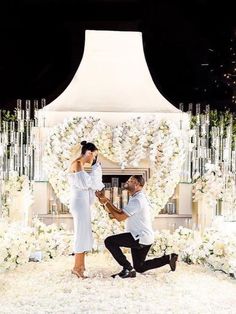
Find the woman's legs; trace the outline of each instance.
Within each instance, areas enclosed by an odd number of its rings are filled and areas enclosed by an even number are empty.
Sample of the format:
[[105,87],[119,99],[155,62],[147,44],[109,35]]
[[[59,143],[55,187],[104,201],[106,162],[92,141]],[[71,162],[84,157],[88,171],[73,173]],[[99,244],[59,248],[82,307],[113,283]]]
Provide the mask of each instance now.
[[78,269],[85,268],[85,253],[75,253],[75,258],[74,269]]
[[74,267],[72,271],[73,274],[77,275],[77,277],[81,278],[85,278],[84,274],[85,266],[85,254],[84,252],[82,253],[75,253],[75,256]]
[[73,250],[75,253],[74,267],[72,271],[74,273],[79,277],[84,278],[85,262],[85,252],[92,250],[93,240],[91,224],[91,215],[89,205],[89,191],[79,191],[74,198],[71,203],[71,208],[70,210],[73,217],[74,227],[74,246]]

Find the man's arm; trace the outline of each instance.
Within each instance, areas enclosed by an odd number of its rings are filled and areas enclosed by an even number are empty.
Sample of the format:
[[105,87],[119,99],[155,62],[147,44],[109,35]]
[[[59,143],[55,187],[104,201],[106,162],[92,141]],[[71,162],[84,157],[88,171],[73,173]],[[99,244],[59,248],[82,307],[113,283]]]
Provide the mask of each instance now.
[[95,193],[99,200],[101,204],[103,204],[106,208],[107,211],[111,213],[111,214],[115,219],[119,221],[123,221],[128,218],[128,215],[125,214],[122,209],[119,209],[112,204],[109,199],[104,196],[104,194],[98,191]]
[[103,204],[108,210],[112,215],[113,217],[119,221],[123,221],[127,219],[128,217],[129,216],[125,214],[122,209],[119,209],[112,204],[108,198],[107,201]]

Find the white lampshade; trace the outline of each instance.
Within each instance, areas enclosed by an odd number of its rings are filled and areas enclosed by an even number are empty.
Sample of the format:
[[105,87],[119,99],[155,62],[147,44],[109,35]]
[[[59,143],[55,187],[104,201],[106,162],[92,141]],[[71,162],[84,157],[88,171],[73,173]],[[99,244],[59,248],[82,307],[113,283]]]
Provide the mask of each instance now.
[[102,31],[86,30],[85,39],[85,45],[83,57],[78,69],[71,82],[61,95],[43,109],[49,111],[98,112],[157,112],[176,113],[180,111],[164,98],[160,93],[154,84],[147,66],[143,50],[142,33],[138,32],[118,31]]

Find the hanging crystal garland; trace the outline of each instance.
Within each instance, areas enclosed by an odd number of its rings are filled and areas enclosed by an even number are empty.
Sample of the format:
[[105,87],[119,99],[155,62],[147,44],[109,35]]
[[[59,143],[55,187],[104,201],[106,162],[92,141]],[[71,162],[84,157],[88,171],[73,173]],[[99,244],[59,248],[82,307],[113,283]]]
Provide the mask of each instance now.
[[[33,113],[32,110],[31,100],[26,100],[24,108],[23,109],[22,100],[18,98],[16,105],[15,114],[11,116],[11,119],[5,119],[0,109],[0,190],[1,194],[0,205],[0,215],[2,211],[2,205],[4,194],[2,190],[4,181],[8,181],[10,172],[17,172],[19,176],[26,175],[32,182],[35,178],[35,155],[37,154],[38,148],[35,138],[35,129],[40,125],[38,111],[39,111],[38,100],[34,100],[33,105],[34,103]],[[46,99],[41,99],[42,106],[46,105]],[[41,123],[45,125],[45,121]]]
[[[35,148],[34,153],[34,180],[37,181],[43,181],[47,180],[47,175],[44,171],[42,162],[43,158],[43,150],[44,152],[43,146],[45,142],[45,138],[47,135],[46,124],[46,120],[45,111],[41,110],[41,114],[39,116],[39,104],[38,100],[34,100],[34,126],[35,126],[32,131],[32,140],[34,144]],[[46,105],[46,99],[42,98],[40,102],[40,109],[41,109],[43,109]]]
[[[182,174],[181,181],[187,183],[192,182],[195,175],[203,176],[206,171],[205,167],[207,163],[210,163],[220,167],[224,181],[225,191],[223,191],[223,195],[230,192],[231,198],[226,200],[226,199],[221,200],[221,207],[220,212],[223,214],[226,221],[236,221],[236,150],[236,134],[233,134],[233,128],[234,114],[228,111],[224,112],[210,111],[210,107],[208,104],[201,113],[201,106],[198,102],[193,113],[193,104],[190,102],[187,112],[191,126],[191,131],[189,137],[189,145],[190,149],[187,152],[186,160],[182,170]],[[184,111],[184,105],[181,103],[179,107],[181,111]]]

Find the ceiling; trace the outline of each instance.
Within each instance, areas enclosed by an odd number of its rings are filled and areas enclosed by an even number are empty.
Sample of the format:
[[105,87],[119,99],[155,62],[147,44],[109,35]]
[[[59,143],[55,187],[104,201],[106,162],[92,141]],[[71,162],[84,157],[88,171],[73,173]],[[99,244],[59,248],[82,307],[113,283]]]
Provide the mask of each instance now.
[[80,63],[83,54],[85,29],[104,30],[118,30],[139,31],[143,32],[143,42],[146,61],[155,84],[159,91],[174,105],[178,107],[180,102],[184,103],[186,109],[188,102],[208,104],[213,108],[223,109],[227,107],[236,112],[231,100],[235,88],[227,85],[222,76],[223,72],[231,66],[232,56],[227,52],[235,42],[230,42],[234,35],[236,24],[234,2],[226,1],[218,3],[208,0],[179,1],[173,0],[88,0],[81,1],[76,0],[7,0],[1,2],[0,37],[1,41],[0,58],[0,108],[15,108],[16,98],[27,99],[35,99],[46,98],[48,104],[62,93],[72,79]]

